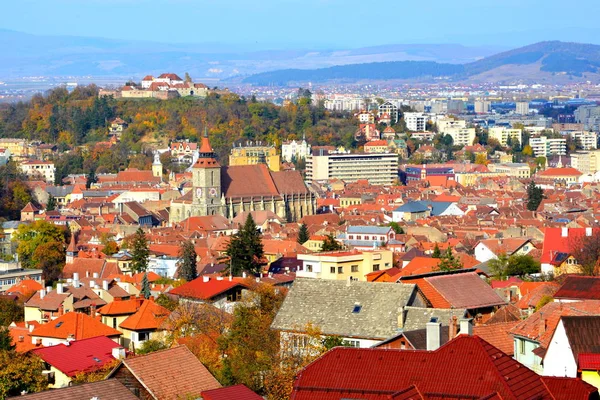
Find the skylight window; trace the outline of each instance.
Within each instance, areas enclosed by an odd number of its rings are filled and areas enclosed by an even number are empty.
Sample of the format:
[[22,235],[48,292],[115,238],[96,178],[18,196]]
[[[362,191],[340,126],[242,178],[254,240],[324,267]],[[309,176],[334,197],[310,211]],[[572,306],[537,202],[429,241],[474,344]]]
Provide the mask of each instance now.
[[353,309],[352,312],[353,313],[359,313],[361,311],[362,307],[359,303],[355,304]]
[[98,363],[102,362],[101,361],[99,358],[95,357],[93,357],[93,360]]
[[59,328],[63,323],[63,321],[59,322],[54,326],[57,328]]

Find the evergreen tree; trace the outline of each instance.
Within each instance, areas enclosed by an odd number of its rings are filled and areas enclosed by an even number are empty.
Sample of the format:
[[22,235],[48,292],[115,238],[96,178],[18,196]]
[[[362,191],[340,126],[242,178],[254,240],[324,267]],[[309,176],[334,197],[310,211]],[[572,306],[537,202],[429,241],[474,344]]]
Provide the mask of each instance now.
[[178,263],[179,269],[179,278],[183,279],[189,282],[197,278],[197,274],[196,263],[197,255],[194,246],[194,244],[189,240],[182,243],[179,250],[179,259]]
[[260,234],[250,213],[249,213],[244,225],[240,231],[231,237],[226,253],[231,258],[230,273],[235,276],[239,276],[245,271],[255,274],[260,273],[260,263],[264,253]]
[[46,211],[51,211],[55,210],[57,205],[56,198],[52,195],[50,193],[46,207]]
[[12,342],[12,337],[9,332],[8,328],[4,327],[0,327],[0,350],[5,351],[11,351],[15,350],[15,346]]
[[87,174],[86,181],[86,189],[90,189],[91,185],[97,182],[97,178],[94,170],[93,169]]
[[151,295],[150,285],[148,279],[147,274],[145,271],[143,276],[142,283],[142,287],[141,294],[143,295],[145,299],[149,299]]
[[308,229],[306,225],[307,224],[301,224],[299,230],[299,232],[297,242],[301,244],[302,244],[309,240],[310,237]]
[[437,243],[436,243],[432,254],[432,258],[441,258],[441,252]]
[[440,258],[440,262],[438,265],[438,269],[441,271],[450,271],[462,268],[462,266],[459,259],[455,258],[453,254],[450,246],[448,246],[447,250],[442,254]]
[[545,197],[543,193],[543,189],[536,185],[532,179],[529,184],[527,190],[527,209],[530,211],[536,211],[542,201]]
[[335,251],[340,250],[342,249],[342,245],[338,242],[332,234],[328,234],[322,244],[321,251]]
[[148,266],[149,248],[147,240],[144,231],[139,227],[133,237],[132,246],[132,260],[131,267],[132,271],[137,273],[146,271]]

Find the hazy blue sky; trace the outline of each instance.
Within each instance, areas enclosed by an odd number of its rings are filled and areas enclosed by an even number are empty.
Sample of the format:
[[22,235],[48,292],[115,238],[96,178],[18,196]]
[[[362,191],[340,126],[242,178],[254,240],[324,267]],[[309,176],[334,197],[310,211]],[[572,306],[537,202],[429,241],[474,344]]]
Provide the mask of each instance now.
[[291,48],[300,46],[321,47],[353,47],[397,43],[459,43],[467,45],[494,45],[511,46],[527,44],[543,40],[566,40],[600,44],[600,29],[596,28],[595,20],[600,8],[600,0],[432,0],[426,1],[394,0],[361,1],[355,0],[3,0],[0,28],[39,34],[89,36],[169,42],[189,42],[252,43],[254,47],[268,47]]

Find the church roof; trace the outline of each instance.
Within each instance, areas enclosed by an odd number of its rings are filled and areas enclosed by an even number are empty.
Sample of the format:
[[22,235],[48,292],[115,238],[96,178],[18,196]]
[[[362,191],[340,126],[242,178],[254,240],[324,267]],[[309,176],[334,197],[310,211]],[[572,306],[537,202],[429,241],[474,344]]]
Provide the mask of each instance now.
[[222,168],[222,190],[226,198],[233,197],[270,196],[278,196],[279,192],[269,171],[265,164],[258,164],[256,165],[230,166]]

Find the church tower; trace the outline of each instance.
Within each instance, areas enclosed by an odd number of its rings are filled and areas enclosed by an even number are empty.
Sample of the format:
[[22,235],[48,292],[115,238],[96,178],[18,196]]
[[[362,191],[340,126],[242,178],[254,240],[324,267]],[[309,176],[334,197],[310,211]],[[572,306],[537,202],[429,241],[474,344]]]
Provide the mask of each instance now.
[[193,200],[191,214],[192,216],[223,215],[223,208],[221,202],[221,167],[217,161],[215,154],[210,144],[206,128],[205,128],[198,159],[192,169]]
[[158,177],[162,179],[163,166],[160,160],[160,155],[157,151],[154,154],[154,160],[152,166],[152,172],[154,177]]

